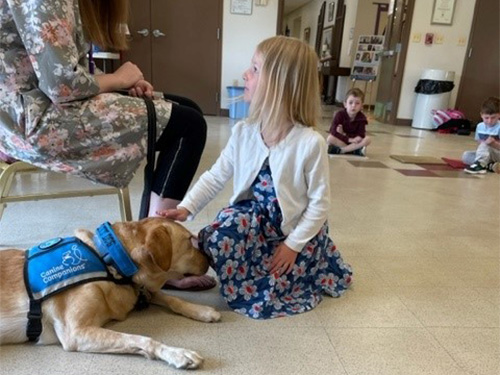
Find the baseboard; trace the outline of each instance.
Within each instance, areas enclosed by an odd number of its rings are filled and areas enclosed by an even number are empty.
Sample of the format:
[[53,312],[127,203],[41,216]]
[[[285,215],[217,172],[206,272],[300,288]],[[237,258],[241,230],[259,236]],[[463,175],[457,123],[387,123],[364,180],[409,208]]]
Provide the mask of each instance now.
[[220,111],[220,116],[223,117],[229,117],[229,109],[221,108]]
[[396,120],[396,124],[394,125],[407,126],[411,126],[413,120],[411,119],[403,119],[397,118]]

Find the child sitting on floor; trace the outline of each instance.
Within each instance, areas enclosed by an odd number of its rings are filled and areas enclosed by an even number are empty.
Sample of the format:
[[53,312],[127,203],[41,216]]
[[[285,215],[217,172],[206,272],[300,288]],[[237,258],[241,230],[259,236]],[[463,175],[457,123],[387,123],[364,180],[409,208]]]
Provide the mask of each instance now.
[[327,140],[329,145],[328,154],[352,154],[360,156],[365,156],[366,152],[366,148],[371,142],[370,138],[365,133],[365,128],[367,124],[366,116],[361,112],[364,100],[364,94],[359,88],[353,88],[347,92],[344,104],[344,108],[336,113],[333,120]]
[[[483,174],[488,171],[500,173],[500,99],[497,97],[490,97],[482,103],[480,115],[483,121],[476,126],[475,139],[478,143],[478,146],[474,156],[474,161],[469,167],[465,168],[465,172],[471,174]],[[470,151],[465,151],[463,157],[464,161],[468,164],[465,159],[470,158],[473,153]]]

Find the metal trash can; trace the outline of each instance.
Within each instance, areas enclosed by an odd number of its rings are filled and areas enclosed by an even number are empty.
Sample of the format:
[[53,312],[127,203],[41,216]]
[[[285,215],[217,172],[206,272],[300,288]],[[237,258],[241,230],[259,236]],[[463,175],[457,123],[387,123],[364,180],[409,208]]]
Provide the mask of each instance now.
[[412,127],[422,129],[435,129],[432,118],[433,116],[432,110],[445,109],[449,108],[449,103],[451,92],[454,87],[454,82],[455,72],[433,69],[424,70],[418,83],[415,89],[417,96],[412,124]]
[[248,102],[244,102],[242,98],[241,98],[244,94],[244,87],[234,86],[227,86],[228,94],[229,99],[230,97],[229,112],[229,118],[234,119],[244,118],[248,116],[249,104]]

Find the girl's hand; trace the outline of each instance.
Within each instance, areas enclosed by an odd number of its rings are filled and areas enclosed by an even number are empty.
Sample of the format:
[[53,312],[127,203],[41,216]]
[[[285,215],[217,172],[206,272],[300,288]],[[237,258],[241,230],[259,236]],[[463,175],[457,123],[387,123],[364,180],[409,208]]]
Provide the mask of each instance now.
[[281,243],[277,248],[274,255],[272,260],[270,273],[272,274],[277,273],[279,277],[284,273],[289,274],[293,269],[298,253],[283,243]]
[[191,213],[187,209],[183,207],[178,207],[180,208],[174,209],[160,210],[155,213],[159,215],[166,218],[183,222],[186,221],[186,220]]
[[151,99],[153,96],[153,86],[147,81],[142,79],[137,82],[134,87],[129,90],[129,95],[135,97],[143,97],[145,96]]
[[135,86],[140,81],[144,79],[143,75],[140,69],[134,64],[130,62],[126,62],[118,68],[114,73],[112,73],[115,77],[120,87],[117,89],[129,89]]

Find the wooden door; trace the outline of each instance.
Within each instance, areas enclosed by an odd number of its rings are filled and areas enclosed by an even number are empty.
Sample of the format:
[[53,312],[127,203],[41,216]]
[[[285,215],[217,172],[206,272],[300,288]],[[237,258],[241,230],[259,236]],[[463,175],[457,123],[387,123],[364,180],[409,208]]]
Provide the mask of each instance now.
[[150,17],[151,13],[151,0],[131,0],[130,5],[131,17],[128,25],[130,34],[129,41],[129,50],[123,53],[123,60],[127,61],[131,61],[138,65],[147,81],[154,83],[152,78],[151,33],[151,21]]
[[221,75],[222,0],[152,0],[151,5],[152,62],[153,81],[158,90],[190,98],[199,104],[205,114],[214,115],[219,114],[220,83]]
[[457,95],[456,108],[465,113],[466,117],[474,123],[481,121],[479,115],[481,103],[489,96],[499,96],[500,92],[499,81],[500,83],[499,70],[499,24],[498,20],[499,10],[499,4],[498,0],[477,0],[476,5],[474,18],[468,48],[468,54],[465,60],[459,91]]
[[378,80],[378,87],[375,106],[375,115],[377,120],[383,122],[393,124],[397,124],[397,112],[405,62],[408,45],[409,35],[415,0],[394,0],[394,9],[389,9],[388,14],[388,18],[385,36],[384,49],[381,58]]
[[156,90],[187,97],[195,101],[207,115],[218,115],[220,111],[220,99],[222,27],[223,0],[131,0],[131,21],[129,25],[131,36],[131,48],[125,55],[127,59],[137,64],[153,85]]

